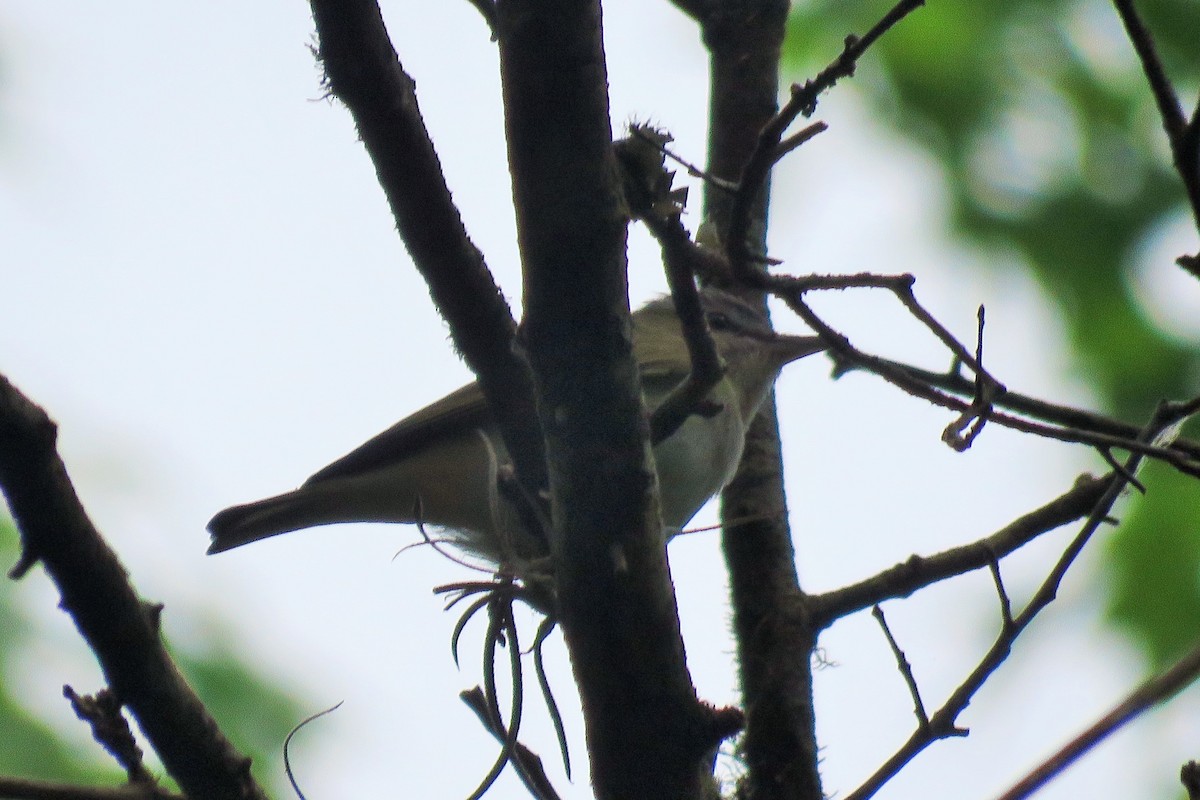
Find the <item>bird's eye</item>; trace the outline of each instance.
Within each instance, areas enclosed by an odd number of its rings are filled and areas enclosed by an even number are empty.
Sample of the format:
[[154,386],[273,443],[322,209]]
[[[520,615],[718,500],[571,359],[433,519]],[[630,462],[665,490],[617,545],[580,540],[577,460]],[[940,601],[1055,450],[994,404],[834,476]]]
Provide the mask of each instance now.
[[734,326],[731,320],[724,313],[714,312],[708,315],[707,320],[711,329],[715,331],[728,331],[733,330]]

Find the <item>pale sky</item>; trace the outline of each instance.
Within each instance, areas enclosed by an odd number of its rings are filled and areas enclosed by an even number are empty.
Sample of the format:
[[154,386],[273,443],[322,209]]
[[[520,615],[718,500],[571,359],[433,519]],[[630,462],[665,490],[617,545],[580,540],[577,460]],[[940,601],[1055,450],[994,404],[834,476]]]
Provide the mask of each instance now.
[[[470,656],[456,672],[447,645],[456,616],[442,613],[431,587],[470,576],[424,549],[393,555],[419,537],[409,526],[348,526],[297,533],[209,559],[204,524],[220,508],[286,490],[383,428],[469,380],[398,238],[346,110],[322,99],[305,3],[8,3],[3,8],[0,150],[0,240],[4,241],[0,370],[60,422],[62,454],[90,513],[124,560],[143,596],[166,604],[165,628],[184,647],[240,650],[315,711],[345,700],[342,710],[302,732],[292,758],[308,797],[466,796],[492,763],[496,745],[456,697],[480,679]],[[790,368],[779,386],[791,512],[803,582],[809,590],[830,589],[905,559],[978,538],[1066,490],[1079,470],[1096,468],[1081,451],[990,427],[971,452],[956,455],[938,441],[949,416],[863,375],[830,381],[828,363],[815,357]],[[818,115],[831,129],[791,157],[776,179],[772,248],[793,272],[913,271],[919,296],[957,335],[970,340],[979,303],[988,308],[990,368],[1013,389],[1060,400],[1087,397],[1070,375],[1055,319],[1033,287],[1016,273],[985,272],[942,231],[943,201],[933,163],[873,127],[850,88],[825,97]],[[1134,686],[1140,667],[1103,628],[1084,586],[1092,573],[1084,559],[1054,607],[962,718],[972,737],[937,744],[883,791],[882,798],[987,797],[999,792]],[[501,125],[495,50],[470,4],[404,1],[385,5],[395,45],[411,75],[467,227],[512,301],[520,297]],[[859,613],[821,638],[828,666],[816,675],[826,792],[845,796],[902,742],[914,726],[910,700],[874,621]],[[647,119],[672,131],[678,152],[703,161],[706,59],[692,25],[667,4],[621,1],[606,5],[613,125]],[[989,576],[980,573],[884,608],[933,707],[957,684],[989,642],[999,616]],[[1200,741],[1195,691],[1159,727],[1134,725],[1041,795],[1053,798],[1162,796]],[[722,563],[715,533],[677,539],[670,549],[692,673],[704,700],[736,703]],[[22,691],[74,739],[87,737],[60,697],[63,682],[93,692],[98,675],[39,572],[13,588],[51,629],[29,658]],[[821,304],[859,346],[936,369],[948,363],[929,337],[882,295],[850,291]],[[565,797],[589,797],[581,727],[560,638],[549,648],[577,765],[573,786],[562,778],[545,715],[530,707],[523,740],[543,757]],[[664,289],[658,256],[642,232],[634,232],[630,279],[636,303]],[[1027,595],[1063,536],[1004,566],[1015,598]],[[523,798],[521,786],[506,773],[491,797]],[[477,649],[482,630],[472,628],[462,646]]]

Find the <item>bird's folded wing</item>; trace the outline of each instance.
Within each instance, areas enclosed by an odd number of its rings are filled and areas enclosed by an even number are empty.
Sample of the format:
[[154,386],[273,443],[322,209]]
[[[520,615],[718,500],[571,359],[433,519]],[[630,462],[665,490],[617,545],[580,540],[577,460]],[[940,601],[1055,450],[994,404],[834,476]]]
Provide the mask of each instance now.
[[332,479],[351,477],[385,467],[411,455],[425,445],[437,440],[452,431],[463,431],[484,425],[491,419],[482,391],[477,383],[472,383],[457,390],[399,422],[341,458],[318,471],[305,482],[305,486]]

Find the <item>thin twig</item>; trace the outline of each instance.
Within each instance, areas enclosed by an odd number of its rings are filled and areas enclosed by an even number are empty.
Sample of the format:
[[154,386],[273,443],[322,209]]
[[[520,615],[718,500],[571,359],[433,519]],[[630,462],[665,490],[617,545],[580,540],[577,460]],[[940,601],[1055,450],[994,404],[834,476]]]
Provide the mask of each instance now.
[[[1106,434],[1124,440],[1136,440],[1140,432],[1139,427],[1094,412],[1053,403],[1009,390],[993,402],[996,406],[1009,409],[1029,417],[1051,423],[1065,429]],[[908,373],[911,377],[932,387],[943,389],[956,395],[969,396],[975,391],[975,382],[954,370],[943,372],[935,372],[887,359],[879,359],[885,364]],[[1193,460],[1200,460],[1200,443],[1185,439],[1178,439],[1170,445],[1172,449]],[[857,364],[845,362],[839,364],[839,375],[861,367]]]
[[1200,674],[1200,646],[1197,646],[1167,670],[1143,683],[1126,698],[998,798],[996,800],[1024,800],[1102,741],[1154,706],[1167,700],[1192,683]]
[[872,614],[880,626],[896,661],[899,670],[909,691],[914,704],[914,712],[917,718],[919,727],[928,727],[929,721],[911,665],[904,652],[900,647],[888,625],[881,606],[875,605],[872,610]]
[[[540,800],[557,800],[558,796],[544,771],[540,757],[525,746],[518,743],[516,749],[533,782],[533,786],[527,785],[534,797]],[[475,713],[486,730],[501,742],[504,737],[504,732],[493,727],[488,717],[487,703],[480,688],[476,688],[460,693],[460,699]]]
[[1172,86],[1159,57],[1150,32],[1136,10],[1133,0],[1113,0],[1114,4],[1142,65],[1156,102],[1166,131],[1172,142],[1182,135],[1187,126],[1187,121],[1180,101]]
[[814,113],[819,95],[834,85],[839,79],[853,75],[858,59],[887,31],[911,12],[924,4],[924,0],[900,0],[861,38],[852,34],[846,37],[842,53],[815,77],[801,85],[792,85],[790,99],[762,129],[755,149],[742,171],[730,213],[727,232],[724,238],[727,255],[736,277],[752,285],[755,260],[749,246],[749,233],[754,203],[765,184],[769,172],[778,159],[778,152],[785,132],[801,113],[806,117]]
[[1012,604],[1004,583],[997,554],[992,553],[988,566],[996,589],[1001,612],[1002,630],[1010,630],[1013,624]]
[[[944,429],[942,440],[958,452],[963,452],[969,448],[982,431],[992,411],[994,399],[997,393],[1004,394],[1004,388],[991,379],[985,379],[984,373],[980,370],[975,372],[974,391],[970,406],[954,421]],[[983,359],[983,338],[985,322],[984,306],[978,308],[978,324],[975,363],[982,367]],[[956,356],[955,365],[961,365],[961,361]]]
[[[983,685],[1007,658],[1016,639],[1054,599],[1065,575],[1094,533],[1109,517],[1109,511],[1127,484],[1120,473],[1112,473],[1105,482],[1105,490],[1083,526],[1061,555],[1051,571],[1020,614],[1012,618],[1011,624],[1003,626],[994,643],[967,677],[932,716],[928,726],[917,728],[908,739],[886,762],[856,790],[847,796],[847,800],[865,800],[873,795],[915,757],[938,739],[953,735],[958,731],[955,721]],[[1178,423],[1181,413],[1194,411],[1192,402],[1182,404],[1161,404],[1143,431],[1143,440],[1152,440],[1162,431]],[[1143,456],[1133,452],[1126,463],[1126,472],[1134,473]]]
[[[881,275],[862,273],[856,275],[795,277],[779,275],[761,275],[757,284],[784,300],[794,312],[822,338],[836,364],[850,363],[876,374],[909,394],[945,408],[969,414],[973,405],[947,394],[931,384],[917,378],[918,372],[907,366],[868,354],[853,346],[847,337],[834,329],[813,311],[803,298],[808,291],[853,288],[881,288],[892,292],[913,316],[921,322],[950,350],[957,362],[971,368],[978,378],[983,377],[990,400],[1000,404],[1007,393],[1006,387],[983,369],[977,358],[917,301],[911,287],[913,280],[911,275]],[[1200,478],[1200,462],[1174,447],[1173,443],[1162,445],[1131,438],[1047,425],[1002,413],[990,413],[988,420],[1001,426],[1055,440],[1089,445],[1098,448],[1117,448],[1151,457],[1169,464],[1184,474]]]
[[681,157],[668,147],[649,136],[643,127],[639,125],[631,125],[630,130],[631,136],[641,139],[656,148],[666,157],[683,167],[691,177],[699,178],[705,183],[722,192],[732,193],[738,190],[737,184],[714,175],[695,164]]
[[828,124],[818,121],[806,127],[800,131],[785,138],[778,144],[773,154],[773,163],[777,163],[793,151],[809,141],[816,136],[828,129]]

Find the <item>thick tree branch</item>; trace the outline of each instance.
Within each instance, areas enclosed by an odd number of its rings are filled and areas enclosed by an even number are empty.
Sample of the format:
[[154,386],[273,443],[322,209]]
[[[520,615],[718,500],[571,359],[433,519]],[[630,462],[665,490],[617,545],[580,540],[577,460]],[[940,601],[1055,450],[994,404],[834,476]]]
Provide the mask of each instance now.
[[233,747],[178,671],[163,646],[159,626],[160,607],[140,601],[122,565],[87,517],[55,448],[57,428],[47,415],[0,375],[0,483],[22,536],[23,554],[10,576],[19,577],[39,560],[61,593],[61,607],[70,615],[99,662],[106,680],[122,704],[130,710],[174,781],[191,797],[234,800],[266,797],[250,775],[250,761]]
[[517,469],[517,474],[528,498],[537,498],[546,484],[545,464],[529,366],[514,344],[517,328],[481,254],[469,239],[441,171],[440,163],[420,114],[412,78],[406,74],[389,40],[376,0],[310,0],[319,38],[319,52],[331,91],[349,108],[393,213],[399,231],[441,314],[448,321],[454,343],[479,380]]
[[685,662],[650,463],[645,418],[630,342],[625,255],[627,215],[612,148],[599,0],[502,0],[497,17],[509,158],[525,282],[525,316],[522,329],[536,378],[546,444],[553,525],[552,548],[558,573],[559,615],[586,713],[588,743],[597,797],[621,799],[699,797],[705,753],[718,744],[717,717],[697,700]]

